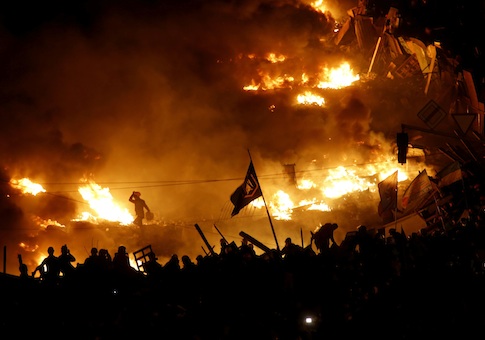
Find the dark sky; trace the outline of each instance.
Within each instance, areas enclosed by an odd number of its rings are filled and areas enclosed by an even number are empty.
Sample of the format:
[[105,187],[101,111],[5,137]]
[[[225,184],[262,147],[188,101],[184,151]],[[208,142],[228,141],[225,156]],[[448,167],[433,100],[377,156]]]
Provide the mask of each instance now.
[[[262,182],[266,174],[282,174],[284,164],[295,163],[298,171],[315,167],[330,167],[351,162],[364,163],[372,160],[372,151],[383,140],[392,140],[405,116],[426,102],[426,98],[404,98],[382,85],[374,93],[372,83],[326,94],[330,102],[326,109],[302,108],[294,106],[295,87],[256,93],[241,90],[264,70],[276,76],[282,74],[314,74],[322,66],[335,67],[344,59],[353,63],[356,72],[366,71],[370,54],[352,53],[329,42],[335,22],[345,18],[347,10],[357,5],[357,1],[340,1],[332,6],[332,12],[324,14],[316,11],[302,1],[188,1],[154,1],[26,1],[4,2],[0,5],[0,61],[2,72],[0,79],[0,132],[2,136],[0,155],[5,179],[26,177],[43,184],[50,194],[44,203],[25,206],[21,201],[5,203],[1,215],[13,225],[29,225],[25,220],[30,208],[43,217],[67,221],[85,208],[76,191],[80,178],[89,178],[110,189],[115,199],[126,203],[132,190],[139,190],[157,215],[168,223],[186,218],[216,220],[247,170],[249,149]],[[445,7],[437,0],[426,5],[395,2],[403,7],[403,32],[427,40],[424,27],[432,27],[430,35],[441,36],[452,56],[463,55],[463,65],[479,71],[480,57],[474,54],[475,33],[484,25],[473,19],[483,19],[483,4],[473,2],[474,11],[464,2]],[[270,52],[286,55],[286,62],[278,66],[271,65],[263,57]],[[394,97],[400,102],[389,115],[381,97]],[[267,179],[264,187],[270,192],[282,183]],[[387,12],[387,6],[376,1],[375,13]]]

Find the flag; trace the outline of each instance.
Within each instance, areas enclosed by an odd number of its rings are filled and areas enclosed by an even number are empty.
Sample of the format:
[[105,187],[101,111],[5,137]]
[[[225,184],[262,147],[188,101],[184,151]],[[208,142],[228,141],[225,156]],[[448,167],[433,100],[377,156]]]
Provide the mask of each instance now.
[[398,174],[397,169],[396,171],[378,184],[378,188],[380,197],[380,201],[378,207],[378,213],[380,217],[385,213],[389,211],[395,210],[397,207],[397,196]]
[[233,193],[230,198],[231,202],[234,204],[234,208],[231,214],[231,217],[236,215],[242,209],[252,201],[262,196],[262,191],[258,181],[254,167],[252,161],[251,161],[244,181]]
[[402,208],[409,211],[412,210],[417,209],[429,198],[431,193],[434,192],[434,188],[431,182],[425,168],[410,184],[404,193],[401,200],[401,204]]
[[438,185],[441,188],[452,184],[462,179],[462,175],[461,168],[459,162],[453,162],[440,171],[436,176],[439,180]]

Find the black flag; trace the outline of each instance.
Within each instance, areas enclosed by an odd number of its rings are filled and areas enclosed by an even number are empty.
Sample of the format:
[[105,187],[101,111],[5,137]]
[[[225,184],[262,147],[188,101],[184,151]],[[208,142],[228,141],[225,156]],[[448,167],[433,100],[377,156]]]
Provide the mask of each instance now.
[[252,201],[262,196],[262,192],[256,174],[252,161],[251,161],[248,169],[246,177],[244,181],[234,192],[231,196],[230,199],[234,206],[231,216],[235,216],[242,209]]

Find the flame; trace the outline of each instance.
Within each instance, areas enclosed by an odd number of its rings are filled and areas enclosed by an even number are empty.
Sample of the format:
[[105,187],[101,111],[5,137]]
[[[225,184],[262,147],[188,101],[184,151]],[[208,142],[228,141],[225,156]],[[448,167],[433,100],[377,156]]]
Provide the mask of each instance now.
[[330,69],[326,67],[322,69],[322,71],[319,76],[320,80],[317,87],[323,89],[329,88],[334,89],[339,89],[345,87],[351,86],[352,84],[360,79],[359,75],[355,75],[348,62],[343,62],[339,68],[332,68]]
[[132,223],[134,218],[126,208],[123,208],[115,203],[111,194],[109,188],[103,188],[94,182],[89,180],[87,183],[79,187],[78,191],[81,195],[89,204],[90,208],[96,212],[97,216],[95,216],[87,212],[83,212],[82,215],[81,220],[92,220],[97,221],[98,218],[109,221],[118,222],[125,225]]
[[66,226],[56,221],[49,219],[45,220],[37,216],[33,216],[32,219],[36,225],[46,228],[49,226],[55,226],[64,228]]
[[283,191],[279,190],[274,194],[273,199],[270,203],[269,207],[272,212],[273,217],[278,220],[291,220],[291,216],[294,208],[294,204],[289,195]]
[[339,168],[329,170],[329,175],[324,181],[325,186],[321,189],[325,197],[333,198],[340,197],[351,192],[358,191],[363,191],[375,186],[376,183],[367,180],[356,175],[356,170],[352,169],[348,169],[342,166],[337,167]]
[[40,184],[34,183],[29,179],[27,178],[23,178],[18,180],[14,179],[11,179],[10,182],[11,186],[17,189],[21,190],[22,193],[27,193],[35,196],[39,193],[47,191]]
[[299,94],[297,98],[297,102],[300,104],[307,105],[311,105],[324,106],[325,104],[325,100],[324,98],[309,91],[307,91],[303,94]]
[[312,7],[318,12],[324,13],[328,11],[328,8],[323,4],[323,0],[317,0],[312,3],[311,4]]
[[[268,205],[271,215],[278,220],[291,220],[294,211],[297,209],[304,211],[316,210],[326,212],[332,211],[331,206],[325,201],[337,199],[349,194],[367,191],[375,194],[378,190],[378,183],[386,178],[398,169],[398,182],[406,181],[409,177],[407,173],[400,168],[392,165],[396,162],[387,160],[385,156],[381,156],[382,161],[371,164],[351,166],[339,166],[336,168],[326,170],[327,174],[318,180],[308,177],[310,173],[305,173],[303,177],[297,180],[297,188],[304,197],[316,189],[322,196],[309,199],[303,199],[296,205],[291,195],[279,189],[272,197]],[[252,202],[254,208],[260,208],[264,207],[264,202],[258,199]]]
[[[273,76],[271,75],[269,70],[265,69],[258,69],[259,81],[252,79],[250,84],[243,86],[244,91],[254,91],[261,90],[263,91],[286,88],[292,88],[298,85],[304,85],[324,89],[338,89],[350,86],[360,79],[359,75],[355,74],[348,62],[342,62],[338,67],[334,68],[323,67],[321,71],[312,78],[316,79],[316,84],[311,83],[312,77],[305,73],[298,75],[284,74]],[[287,60],[282,56],[277,57],[275,53],[270,53],[266,59],[273,63],[277,62],[281,63]],[[295,80],[297,79],[302,79],[299,81]]]
[[268,53],[266,59],[272,63],[276,63],[285,61],[286,57],[283,55],[276,55],[276,53]]
[[37,245],[35,245],[32,247],[29,245],[23,242],[22,241],[19,245],[19,247],[20,247],[24,250],[28,252],[33,252],[38,251],[36,250],[40,247]]

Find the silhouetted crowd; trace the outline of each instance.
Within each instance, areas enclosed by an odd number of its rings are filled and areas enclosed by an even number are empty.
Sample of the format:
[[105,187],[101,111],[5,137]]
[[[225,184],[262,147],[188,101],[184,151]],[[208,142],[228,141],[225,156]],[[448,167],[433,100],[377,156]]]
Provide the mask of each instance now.
[[[193,260],[185,255],[180,258],[175,254],[164,264],[159,263],[153,251],[148,254],[141,268],[132,268],[125,246],[121,246],[113,257],[104,249],[92,248],[89,257],[74,267],[74,259],[66,244],[57,258],[51,246],[47,258],[30,275],[22,265],[20,277],[3,278],[0,322],[3,330],[20,338],[30,336],[69,339],[137,339],[147,336],[163,339],[345,339],[367,336],[376,339],[405,339],[450,337],[469,338],[476,333],[480,334],[485,323],[485,228],[483,211],[470,211],[469,216],[446,229],[423,230],[407,235],[394,228],[387,230],[369,230],[363,225],[348,234],[340,244],[334,241],[332,232],[326,234],[330,242],[323,242],[326,246],[314,250],[315,246],[300,247],[287,237],[284,248],[257,255],[251,243],[243,239],[240,246],[221,239],[220,251]],[[334,231],[339,226],[328,223]]]
[[356,338],[389,339],[453,338],[471,339],[482,333],[485,322],[485,196],[482,183],[470,177],[440,190],[452,199],[441,205],[435,223],[407,235],[399,226],[374,229],[361,225],[347,234],[339,244],[333,235],[339,226],[335,223],[325,223],[312,233],[310,246],[302,247],[288,237],[282,249],[259,248],[264,251],[258,255],[253,247],[260,242],[243,236],[240,245],[222,238],[219,249],[193,259],[175,254],[165,263],[160,263],[151,247],[133,252],[137,269],[130,264],[130,256],[125,246],[120,245],[113,256],[105,249],[92,248],[88,257],[79,262],[65,244],[57,257],[53,247],[48,247],[48,256],[30,273],[26,265],[20,261],[20,276],[2,275],[0,282],[0,325],[3,332],[15,338],[44,337],[51,339],[139,339],[143,338],[208,340],[231,339],[291,340],[300,339],[352,339]]

